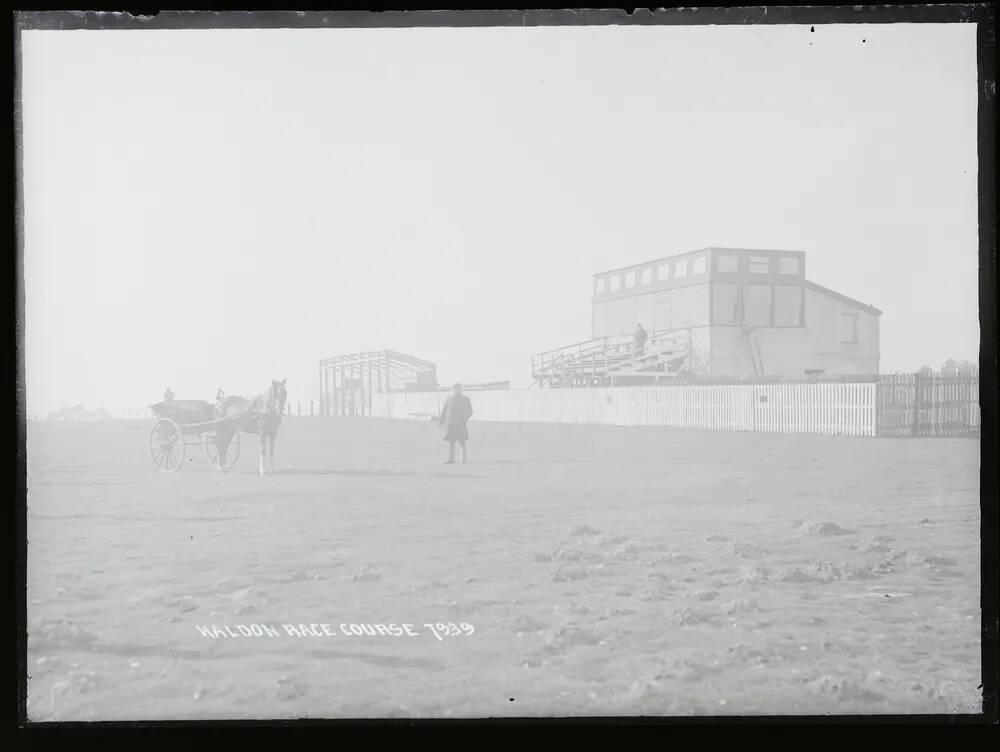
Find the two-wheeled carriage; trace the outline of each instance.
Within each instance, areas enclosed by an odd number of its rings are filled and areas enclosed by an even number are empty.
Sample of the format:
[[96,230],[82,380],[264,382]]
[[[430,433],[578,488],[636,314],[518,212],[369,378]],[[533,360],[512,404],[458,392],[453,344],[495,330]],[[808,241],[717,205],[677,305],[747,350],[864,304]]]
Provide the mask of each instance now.
[[233,466],[239,457],[240,447],[239,423],[241,415],[221,417],[217,406],[207,401],[195,400],[171,400],[152,405],[150,409],[158,416],[151,429],[149,437],[150,456],[154,465],[163,472],[176,472],[184,465],[187,447],[201,446],[209,463],[218,470],[225,472]]

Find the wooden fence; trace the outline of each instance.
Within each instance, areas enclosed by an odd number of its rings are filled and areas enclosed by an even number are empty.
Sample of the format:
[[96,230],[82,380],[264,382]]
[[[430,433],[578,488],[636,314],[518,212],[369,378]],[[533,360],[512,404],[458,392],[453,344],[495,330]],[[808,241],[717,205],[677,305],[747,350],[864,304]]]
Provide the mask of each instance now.
[[[503,422],[544,422],[633,426],[667,426],[708,430],[748,431],[861,436],[874,436],[876,432],[876,383],[862,384],[812,384],[637,387],[482,391],[471,396],[476,420]],[[379,395],[373,411],[376,417],[423,419],[428,420],[439,413],[448,393],[396,393]]]
[[979,375],[950,376],[911,374],[895,374],[881,377],[878,387],[878,434],[893,436],[944,436],[974,433],[980,431]]
[[[531,422],[678,427],[691,429],[859,436],[955,436],[979,432],[981,424],[978,375],[954,376],[898,374],[879,377],[879,382],[641,386],[625,387],[484,390],[470,392],[476,420],[504,422]],[[372,416],[429,420],[440,413],[448,392],[401,392],[372,394]],[[147,409],[111,413],[114,420],[151,420],[156,417]],[[287,415],[318,415],[312,401],[306,407],[298,401],[287,404]]]

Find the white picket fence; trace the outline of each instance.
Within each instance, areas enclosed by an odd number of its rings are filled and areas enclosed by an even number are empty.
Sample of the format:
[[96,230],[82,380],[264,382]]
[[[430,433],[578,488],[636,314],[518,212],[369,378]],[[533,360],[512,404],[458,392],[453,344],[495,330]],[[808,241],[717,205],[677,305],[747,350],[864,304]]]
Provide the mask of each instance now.
[[[530,422],[680,427],[693,429],[862,436],[875,436],[877,429],[876,383],[851,384],[726,385],[714,386],[623,387],[582,389],[492,390],[467,393],[473,404],[474,420],[504,422]],[[438,414],[448,394],[444,393],[398,393],[374,395],[373,416],[389,418],[427,419]]]

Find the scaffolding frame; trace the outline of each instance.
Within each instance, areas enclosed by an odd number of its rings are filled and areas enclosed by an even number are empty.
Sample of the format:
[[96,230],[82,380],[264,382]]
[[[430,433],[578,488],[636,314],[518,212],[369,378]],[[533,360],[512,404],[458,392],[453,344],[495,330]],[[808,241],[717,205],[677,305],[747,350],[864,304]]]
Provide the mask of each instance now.
[[373,409],[373,394],[412,391],[433,391],[437,389],[436,364],[392,350],[383,349],[378,351],[360,352],[335,356],[321,360],[319,366],[320,388],[319,414],[324,417],[337,416],[371,416]]

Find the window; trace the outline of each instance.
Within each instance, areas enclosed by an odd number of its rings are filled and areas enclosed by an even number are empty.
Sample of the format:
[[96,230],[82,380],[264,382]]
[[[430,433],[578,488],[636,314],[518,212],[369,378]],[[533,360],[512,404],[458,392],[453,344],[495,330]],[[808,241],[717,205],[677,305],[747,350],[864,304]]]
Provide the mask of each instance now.
[[700,256],[693,259],[691,263],[691,275],[705,274],[706,270],[707,261],[705,256]]
[[632,271],[625,274],[625,287],[628,288],[634,287],[636,284],[636,280],[637,276],[635,271]]
[[740,320],[738,285],[731,283],[718,283],[713,286],[712,309],[712,324],[717,325],[737,324]]
[[796,327],[802,325],[802,288],[797,286],[780,285],[774,287],[774,326],[781,326]]
[[779,274],[799,275],[800,271],[799,258],[790,256],[783,256],[779,258]]
[[852,343],[857,342],[857,314],[848,314],[846,313],[841,315],[842,337],[842,342],[847,343]]
[[767,257],[755,256],[751,256],[748,261],[748,271],[752,274],[765,274],[769,273],[769,260]]
[[641,270],[641,284],[646,285],[651,284],[652,278],[652,268],[648,267]]
[[739,257],[733,254],[724,254],[717,256],[717,268],[719,272],[728,273],[734,273],[738,272],[739,264]]
[[688,263],[687,259],[677,261],[674,263],[674,278],[682,278],[687,276],[687,271]]
[[745,285],[744,321],[747,325],[756,326],[771,326],[772,288],[768,285],[752,285]]
[[596,284],[595,289],[597,294],[601,294],[606,292],[607,286],[607,281],[605,277],[601,277],[596,279]]
[[670,270],[670,264],[668,263],[666,264],[661,264],[657,269],[657,277],[659,281],[665,281],[671,279]]
[[616,275],[609,278],[609,290],[614,291],[619,290],[621,286],[621,277]]

